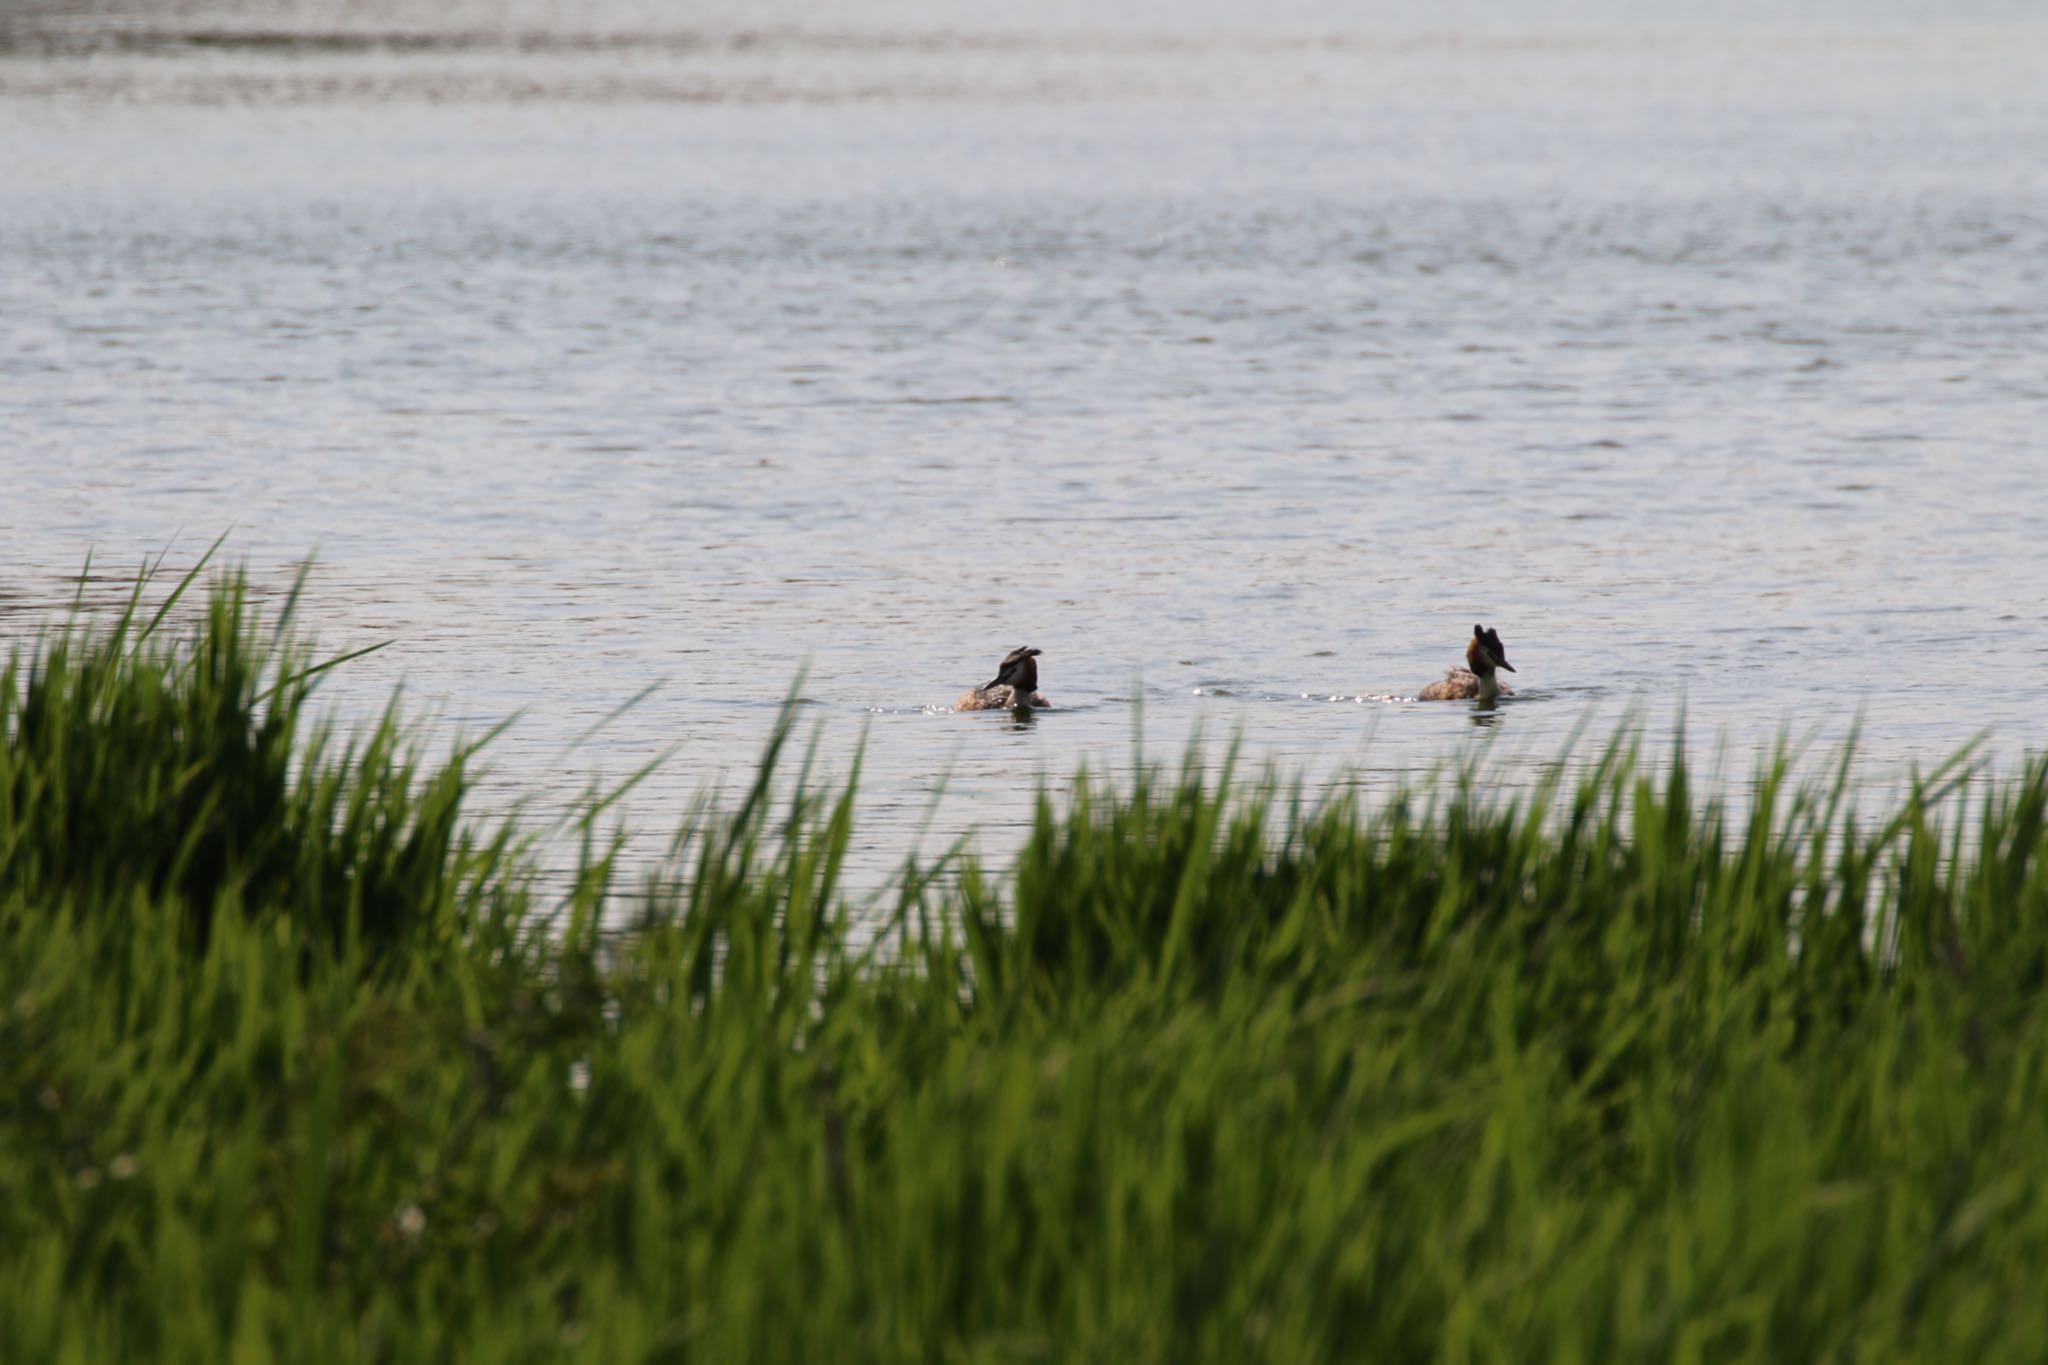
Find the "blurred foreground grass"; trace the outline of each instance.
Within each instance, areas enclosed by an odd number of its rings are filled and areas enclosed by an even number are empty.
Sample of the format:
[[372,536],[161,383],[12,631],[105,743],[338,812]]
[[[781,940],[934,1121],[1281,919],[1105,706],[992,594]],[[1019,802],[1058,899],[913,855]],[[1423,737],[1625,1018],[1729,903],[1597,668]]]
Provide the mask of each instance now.
[[647,889],[630,932],[599,925],[612,878],[599,842],[571,892],[538,893],[512,837],[465,821],[466,755],[428,765],[394,719],[345,742],[310,718],[316,663],[284,614],[262,621],[232,578],[197,612],[48,635],[0,680],[0,1361],[2038,1360],[2048,1337],[2047,765],[1957,791],[1961,767],[1918,789],[1886,823],[1854,814],[1848,778],[1794,783],[1780,761],[1731,807],[1616,739],[1588,776],[1510,803],[1453,776],[1386,805],[1306,804],[1274,785],[1155,773],[1123,793],[1082,784],[1063,811],[1045,803],[1014,873],[909,874],[885,932],[850,923],[837,872],[856,827],[853,784],[824,792],[778,775],[786,717],[739,808],[693,813],[674,873]]

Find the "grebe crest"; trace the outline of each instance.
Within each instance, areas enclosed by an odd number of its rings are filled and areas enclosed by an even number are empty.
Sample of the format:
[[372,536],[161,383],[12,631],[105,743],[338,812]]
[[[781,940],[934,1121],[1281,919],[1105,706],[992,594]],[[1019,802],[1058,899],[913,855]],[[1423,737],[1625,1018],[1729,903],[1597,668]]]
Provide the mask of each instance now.
[[1476,700],[1490,703],[1498,696],[1513,696],[1513,690],[1497,680],[1496,670],[1517,671],[1506,659],[1504,648],[1496,631],[1475,623],[1466,652],[1468,667],[1449,669],[1444,679],[1426,686],[1418,695],[1419,700]]
[[956,704],[956,710],[965,711],[992,709],[1029,710],[1049,707],[1050,703],[1038,689],[1036,658],[1042,651],[1034,647],[1019,647],[1009,652],[1001,661],[996,677],[989,682],[964,694]]

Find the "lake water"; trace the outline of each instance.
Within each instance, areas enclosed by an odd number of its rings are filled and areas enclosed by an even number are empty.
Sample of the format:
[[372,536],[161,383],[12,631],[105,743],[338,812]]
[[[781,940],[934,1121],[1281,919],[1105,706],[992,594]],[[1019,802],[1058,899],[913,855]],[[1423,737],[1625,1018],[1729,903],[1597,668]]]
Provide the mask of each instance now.
[[[1743,765],[1782,730],[1832,740],[1860,713],[1865,765],[1895,776],[1988,730],[2000,763],[2036,747],[2048,688],[2048,21],[2036,3],[1540,4],[790,3],[14,3],[0,26],[0,633],[25,639],[83,564],[187,563],[216,535],[268,585],[316,553],[308,613],[332,651],[396,642],[337,675],[327,695],[353,715],[400,683],[439,736],[523,716],[496,748],[491,799],[566,806],[585,782],[676,751],[632,803],[637,823],[663,828],[696,790],[743,775],[800,667],[825,769],[842,774],[865,742],[859,876],[971,830],[998,861],[1019,836],[1039,780],[1128,769],[1137,719],[1154,754],[1239,735],[1252,765],[1381,784],[1484,750],[1502,782],[1524,781],[1590,716],[1597,732],[1639,703],[1656,738],[1677,719]],[[1522,694],[1496,711],[1403,701],[1457,660],[1475,620],[1500,629]],[[1058,709],[1028,724],[944,708],[1027,642]],[[569,741],[652,682],[663,686],[578,750]]]

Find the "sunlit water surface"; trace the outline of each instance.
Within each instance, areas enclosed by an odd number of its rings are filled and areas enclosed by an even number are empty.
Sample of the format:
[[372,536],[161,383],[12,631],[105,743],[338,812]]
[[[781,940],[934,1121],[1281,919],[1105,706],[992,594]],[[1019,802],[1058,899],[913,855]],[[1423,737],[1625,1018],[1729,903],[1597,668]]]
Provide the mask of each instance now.
[[[1416,19],[1393,4],[988,7],[942,4],[673,6],[40,3],[0,17],[0,634],[26,640],[85,563],[123,571],[161,549],[186,564],[216,535],[272,590],[316,554],[306,613],[331,651],[395,642],[335,676],[327,697],[359,716],[401,683],[436,737],[522,717],[494,747],[489,800],[549,812],[673,749],[630,806],[638,825],[668,829],[694,792],[743,778],[798,670],[824,773],[843,776],[864,745],[857,881],[968,832],[999,862],[1022,834],[1038,784],[1128,771],[1137,730],[1155,756],[1240,735],[1247,765],[1380,786],[1484,752],[1498,782],[1529,782],[1588,718],[1599,734],[1641,703],[1654,742],[1678,721],[1740,771],[1784,730],[1832,744],[1860,714],[1864,765],[1893,779],[1986,731],[1999,764],[2037,744],[2047,667],[2048,27],[2024,4],[1718,7],[1471,4]],[[1456,660],[1475,620],[1501,630],[1522,695],[1491,713],[1404,700]],[[1027,642],[1058,709],[1027,724],[945,708]],[[571,741],[652,682],[663,685],[579,748]]]

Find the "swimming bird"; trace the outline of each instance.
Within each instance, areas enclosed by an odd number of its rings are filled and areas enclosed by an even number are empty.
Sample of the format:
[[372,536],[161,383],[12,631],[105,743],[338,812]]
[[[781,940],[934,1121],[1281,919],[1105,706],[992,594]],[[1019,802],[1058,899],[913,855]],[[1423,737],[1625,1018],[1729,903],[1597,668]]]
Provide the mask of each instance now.
[[1442,680],[1429,684],[1418,694],[1419,700],[1458,700],[1475,699],[1490,703],[1497,696],[1513,696],[1513,690],[1496,680],[1496,670],[1516,671],[1506,659],[1498,633],[1476,623],[1466,653],[1469,668],[1451,668]]
[[1050,707],[1050,702],[1037,690],[1037,671],[1035,659],[1042,651],[1032,647],[1020,647],[1009,652],[1002,660],[996,677],[990,682],[965,693],[956,704],[956,711],[995,709],[1029,710]]

